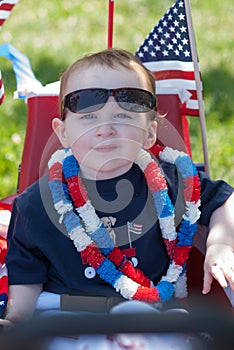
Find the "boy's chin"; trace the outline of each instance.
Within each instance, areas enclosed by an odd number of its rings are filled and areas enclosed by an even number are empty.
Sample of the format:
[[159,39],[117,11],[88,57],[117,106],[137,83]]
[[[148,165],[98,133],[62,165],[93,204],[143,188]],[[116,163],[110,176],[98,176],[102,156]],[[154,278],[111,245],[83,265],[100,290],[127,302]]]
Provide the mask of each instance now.
[[[99,163],[99,167],[95,169],[94,167],[88,171],[87,167],[85,172],[85,166],[83,169],[83,176],[88,178],[97,179],[95,180],[108,179],[113,178],[121,175],[127,172],[131,167],[133,163],[133,161],[117,159],[113,159],[100,165]],[[82,165],[81,168],[82,170]]]

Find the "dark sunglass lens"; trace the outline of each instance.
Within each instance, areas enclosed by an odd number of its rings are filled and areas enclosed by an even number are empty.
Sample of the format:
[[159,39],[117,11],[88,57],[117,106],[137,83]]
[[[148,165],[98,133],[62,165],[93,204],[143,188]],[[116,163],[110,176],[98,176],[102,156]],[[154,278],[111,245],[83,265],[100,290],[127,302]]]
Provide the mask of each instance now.
[[77,92],[71,95],[70,100],[69,107],[72,112],[77,113],[86,113],[93,112],[103,107],[103,106],[107,99],[108,98],[107,93],[105,90],[97,89],[92,89],[88,90],[89,89]]
[[141,112],[147,112],[153,109],[154,105],[155,107],[154,99],[153,95],[145,91],[136,89],[123,89],[118,91],[116,94],[116,98],[118,102],[121,107],[122,108],[126,110],[140,113]]

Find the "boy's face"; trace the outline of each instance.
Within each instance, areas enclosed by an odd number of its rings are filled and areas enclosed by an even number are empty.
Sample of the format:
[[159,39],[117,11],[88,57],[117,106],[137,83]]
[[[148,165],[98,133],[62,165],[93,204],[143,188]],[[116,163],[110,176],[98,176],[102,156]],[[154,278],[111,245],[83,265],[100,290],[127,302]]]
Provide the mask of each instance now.
[[[141,147],[150,148],[154,143],[156,139],[156,122],[149,121],[149,116],[145,113],[130,112],[123,109],[118,105],[113,96],[110,96],[106,104],[99,110],[89,113],[73,113],[67,109],[66,114],[66,118],[63,122],[57,118],[53,120],[53,127],[64,147],[71,147],[74,155],[79,162],[83,177],[94,179],[106,179],[115,177],[122,174],[130,169]],[[68,81],[66,88],[65,95],[75,90],[89,88],[105,88],[109,89],[113,88],[130,87],[145,89],[150,91],[150,86],[141,70],[136,71],[126,69],[122,67],[115,69],[111,69],[106,67],[94,66],[81,71],[75,71]]]

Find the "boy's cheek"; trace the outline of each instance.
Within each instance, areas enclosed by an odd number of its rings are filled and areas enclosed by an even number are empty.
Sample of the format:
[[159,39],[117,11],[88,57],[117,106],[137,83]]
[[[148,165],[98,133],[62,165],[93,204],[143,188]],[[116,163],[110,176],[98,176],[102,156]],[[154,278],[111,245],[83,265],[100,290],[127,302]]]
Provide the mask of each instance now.
[[83,147],[87,142],[87,140],[92,140],[92,135],[86,130],[80,130],[76,128],[70,129],[70,130],[67,136],[69,140],[70,146],[71,148],[74,144],[75,145],[79,144],[79,148],[80,146]]

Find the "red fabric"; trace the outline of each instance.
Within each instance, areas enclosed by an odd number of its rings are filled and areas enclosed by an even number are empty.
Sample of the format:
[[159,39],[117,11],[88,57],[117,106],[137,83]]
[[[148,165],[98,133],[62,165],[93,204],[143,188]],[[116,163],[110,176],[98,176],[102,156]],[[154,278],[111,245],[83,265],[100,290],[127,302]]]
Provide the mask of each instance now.
[[7,251],[7,242],[5,238],[0,237],[0,264],[4,264]]

